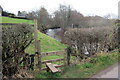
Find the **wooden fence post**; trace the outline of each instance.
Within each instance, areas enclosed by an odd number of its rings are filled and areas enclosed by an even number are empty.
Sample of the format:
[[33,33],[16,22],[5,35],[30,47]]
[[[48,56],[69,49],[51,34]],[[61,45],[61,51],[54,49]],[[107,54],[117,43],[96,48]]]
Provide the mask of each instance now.
[[118,37],[118,42],[119,52],[120,54],[120,27],[118,25],[118,29],[117,33]]
[[67,48],[65,48],[64,59],[64,63],[65,67],[67,64],[66,60],[67,62]]
[[35,45],[35,51],[37,55],[38,61],[38,65],[40,71],[41,69],[41,57],[40,44],[40,40],[38,40],[38,32],[37,25],[38,27],[37,22],[37,20],[34,20],[35,23],[34,28],[34,33]]
[[31,54],[30,57],[30,69],[33,70],[34,70],[34,60],[35,54]]
[[68,47],[67,50],[67,65],[70,65],[70,56],[71,52],[72,52],[70,47]]
[[37,25],[37,20],[34,20],[34,34],[35,46],[35,52],[38,52],[38,47],[37,42],[38,38]]

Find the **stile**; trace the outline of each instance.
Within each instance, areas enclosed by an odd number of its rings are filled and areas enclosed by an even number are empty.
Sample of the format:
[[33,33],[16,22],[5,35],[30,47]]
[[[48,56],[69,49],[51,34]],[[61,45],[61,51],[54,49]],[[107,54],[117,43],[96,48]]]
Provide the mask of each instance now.
[[46,63],[46,65],[53,73],[58,72],[60,71],[56,68],[55,68],[54,64],[50,63]]

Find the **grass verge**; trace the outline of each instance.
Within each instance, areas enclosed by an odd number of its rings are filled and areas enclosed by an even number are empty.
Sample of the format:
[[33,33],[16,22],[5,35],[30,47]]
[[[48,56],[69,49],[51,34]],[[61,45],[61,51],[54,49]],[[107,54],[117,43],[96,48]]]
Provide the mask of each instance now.
[[83,63],[72,66],[66,67],[64,71],[60,73],[57,73],[53,74],[49,72],[50,73],[46,72],[43,72],[39,73],[34,77],[39,78],[89,78],[95,74],[107,68],[112,65],[118,61],[118,51],[115,51],[113,52],[100,54],[93,58],[90,58],[90,62]]

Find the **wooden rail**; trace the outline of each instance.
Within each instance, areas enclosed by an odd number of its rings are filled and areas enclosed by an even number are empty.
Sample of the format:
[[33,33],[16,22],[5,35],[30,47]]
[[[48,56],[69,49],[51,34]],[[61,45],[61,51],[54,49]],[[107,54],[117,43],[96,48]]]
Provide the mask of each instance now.
[[[56,68],[63,67],[66,65],[55,65]],[[48,70],[50,70],[46,67],[44,68],[42,68],[41,71]]]
[[56,55],[54,54],[59,55],[63,55],[65,52],[65,50],[61,50],[59,51],[47,52],[42,53],[42,58],[43,56],[47,56]]
[[65,59],[63,58],[59,59],[48,60],[42,61],[42,64],[46,63],[55,62],[61,61]]

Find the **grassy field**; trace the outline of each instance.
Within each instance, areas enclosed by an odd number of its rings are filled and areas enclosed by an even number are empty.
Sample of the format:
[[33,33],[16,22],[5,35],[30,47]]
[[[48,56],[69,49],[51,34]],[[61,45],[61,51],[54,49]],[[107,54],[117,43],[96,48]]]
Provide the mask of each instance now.
[[[62,44],[58,41],[50,37],[45,34],[42,33],[38,31],[38,40],[42,41],[40,43],[41,48],[40,48],[42,52],[46,52],[57,51],[62,50],[67,47],[63,44]],[[6,17],[0,17],[0,21],[2,18],[2,22],[0,23],[21,23],[34,24],[32,20],[19,19]],[[32,43],[26,50],[27,53],[34,54],[35,53],[35,49],[34,40]],[[12,27],[10,25],[6,25],[3,27]]]
[[[48,36],[47,35],[40,32],[38,32],[38,38],[41,42],[40,43],[41,47],[41,51],[44,52],[48,52],[62,50],[67,47],[63,44],[62,44],[58,41]],[[0,17],[0,21],[2,18],[2,22],[0,22],[1,23],[21,23],[34,24],[32,20],[19,19],[6,17]],[[26,53],[27,52],[31,54],[34,54],[35,52],[34,40],[31,45],[26,49]],[[6,27],[11,27],[9,25],[5,25],[7,26],[3,26]]]
[[0,21],[1,19],[2,21],[1,20],[0,23],[25,23],[29,24],[33,24],[35,23],[31,20],[20,19],[7,17],[0,17]]
[[[47,35],[38,31],[38,40],[40,40],[40,48],[41,52],[50,52],[55,51],[64,50],[67,46],[54,39],[55,38],[50,37]],[[35,46],[34,39],[31,44],[26,48],[25,52],[31,54],[35,54]],[[48,56],[42,57],[42,61],[45,60],[49,60],[53,59],[64,58],[64,55],[51,55],[53,56]],[[14,27],[14,25],[4,25],[1,27]],[[63,62],[54,62],[57,64],[63,64]],[[45,65],[42,65],[42,67],[45,67]],[[21,66],[23,66],[22,64]],[[36,62],[36,59],[35,60]]]
[[[38,31],[38,40],[42,41],[40,43],[40,48],[41,52],[50,52],[55,51],[64,50],[67,46],[54,39],[51,37],[47,36],[47,35],[42,33]],[[42,57],[42,61],[47,60],[55,59],[64,58],[64,55],[53,55],[49,56],[46,56]],[[35,45],[34,40],[31,45],[29,45],[25,51],[26,52],[30,54],[34,54],[35,52]],[[59,61],[61,62],[54,62],[52,63],[59,64],[63,64],[63,61]],[[46,66],[44,65],[42,65],[42,68]]]
[[66,67],[63,72],[59,73],[52,74],[51,72],[42,72],[37,74],[36,77],[37,78],[89,78],[95,74],[105,69],[118,61],[118,51],[114,51],[116,52],[104,53],[100,54],[95,57],[90,59],[90,62],[82,63],[72,66]]
[[[65,49],[67,47],[63,44],[62,44],[58,41],[50,37],[45,34],[42,33],[38,31],[38,38],[41,42],[40,41],[41,49],[40,47],[41,51],[42,52],[46,52],[57,51]],[[26,49],[26,52],[33,54],[35,53],[35,51],[34,40],[31,45]]]

